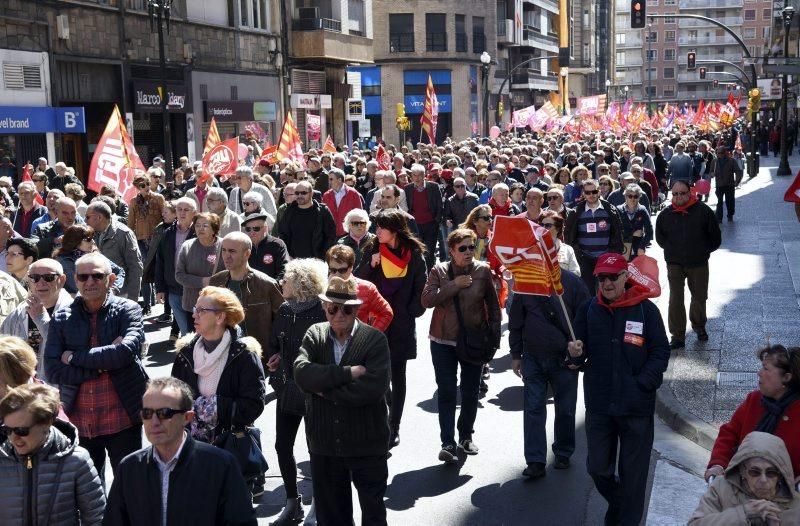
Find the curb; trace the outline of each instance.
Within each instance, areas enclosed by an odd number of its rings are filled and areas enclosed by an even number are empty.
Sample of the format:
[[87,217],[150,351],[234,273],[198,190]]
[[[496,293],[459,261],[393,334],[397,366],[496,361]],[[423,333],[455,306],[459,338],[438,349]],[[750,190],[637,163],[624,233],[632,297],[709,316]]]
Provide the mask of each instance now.
[[690,413],[676,397],[671,388],[671,380],[673,376],[674,361],[679,357],[674,353],[670,358],[668,366],[664,376],[665,380],[656,393],[656,414],[673,430],[711,452],[719,431],[714,427]]

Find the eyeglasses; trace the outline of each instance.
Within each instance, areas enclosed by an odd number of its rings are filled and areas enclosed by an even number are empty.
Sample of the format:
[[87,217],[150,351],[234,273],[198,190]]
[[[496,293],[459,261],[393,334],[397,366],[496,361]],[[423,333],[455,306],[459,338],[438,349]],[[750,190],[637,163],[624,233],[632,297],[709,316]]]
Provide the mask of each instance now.
[[584,194],[589,195],[597,195],[599,194],[599,190],[584,190]]
[[138,183],[137,188],[142,189],[146,188],[150,185],[146,184],[139,184]]
[[762,475],[769,479],[776,479],[780,476],[780,472],[778,470],[771,468],[767,468],[766,470],[762,470],[758,468],[753,467],[749,467],[746,471],[748,476],[752,478],[760,478]]
[[597,282],[602,283],[606,281],[615,282],[621,277],[623,273],[618,273],[620,274],[598,274],[597,277]]
[[295,196],[304,196],[309,194],[311,192],[305,191],[295,191]]
[[100,281],[104,279],[109,274],[105,273],[77,273],[76,278],[81,282],[85,282],[91,277],[95,281]]
[[221,311],[218,309],[209,308],[201,307],[193,307],[192,311],[194,315],[195,314],[201,314],[209,312],[212,312],[217,313]]
[[83,242],[93,243],[94,242],[94,238],[93,237],[89,237],[87,236],[82,239]]
[[628,199],[639,199],[639,196],[635,195],[626,195],[625,197]]
[[460,184],[458,185],[453,185],[454,188],[464,188],[467,186]]
[[553,228],[556,226],[555,223],[542,223],[541,226],[542,226],[549,229],[552,228]]
[[177,414],[181,414],[186,413],[189,409],[183,409],[161,408],[157,409],[147,408],[142,408],[140,411],[140,415],[143,420],[150,420],[154,414],[155,414],[159,421],[168,420]]
[[344,315],[348,316],[352,315],[354,311],[354,307],[350,305],[341,305],[333,303],[329,303],[325,308],[326,312],[331,316],[335,316],[340,310]]
[[246,226],[244,228],[245,232],[257,232],[261,231],[262,227],[263,226],[254,226],[250,227]]
[[364,221],[351,221],[350,224],[352,226],[359,227],[366,226],[366,222]]
[[338,274],[343,275],[347,273],[349,271],[350,267],[330,267],[329,265],[329,274]]
[[689,194],[689,192],[672,192],[672,195],[675,196],[684,196]]
[[25,437],[29,436],[32,426],[20,427],[10,427],[6,425],[0,425],[0,433],[9,437],[12,433],[19,437]]
[[486,221],[488,222],[492,220],[492,216],[479,216],[475,219],[480,220]]
[[49,274],[28,274],[29,279],[35,283],[38,283],[42,278],[46,282],[50,283],[56,280],[60,275],[56,273]]
[[257,204],[254,202],[244,202],[243,205],[246,206],[254,206]]
[[459,253],[463,253],[468,251],[473,253],[476,247],[474,244],[470,244],[472,245],[462,245],[457,247]]
[[548,195],[547,198],[548,201],[552,201],[557,200],[562,197],[558,195]]

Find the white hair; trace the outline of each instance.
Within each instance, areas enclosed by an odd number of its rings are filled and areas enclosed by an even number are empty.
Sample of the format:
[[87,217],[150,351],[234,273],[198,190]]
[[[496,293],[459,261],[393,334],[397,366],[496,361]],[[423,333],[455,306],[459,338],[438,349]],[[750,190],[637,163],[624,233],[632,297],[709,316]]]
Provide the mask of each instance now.
[[366,229],[369,230],[371,223],[369,216],[366,210],[359,208],[354,208],[347,213],[343,221],[343,226],[344,230],[348,233],[350,232],[350,222],[355,220],[356,221],[362,221],[366,223]]
[[31,191],[36,191],[35,184],[31,181],[24,181],[18,184],[18,192],[22,191],[23,188],[27,188]]
[[206,198],[211,197],[217,197],[223,200],[226,207],[228,204],[228,196],[226,192],[222,188],[216,187],[210,187],[207,193]]
[[252,170],[251,168],[245,165],[246,166],[239,166],[236,170],[236,175],[240,177],[246,177],[249,179],[253,179],[253,175]]
[[197,204],[195,200],[191,198],[187,197],[183,197],[176,199],[173,203],[176,208],[182,204],[190,206],[194,211],[197,211]]
[[255,191],[251,191],[246,193],[242,196],[242,200],[251,200],[257,203],[260,208],[263,204],[263,195]]

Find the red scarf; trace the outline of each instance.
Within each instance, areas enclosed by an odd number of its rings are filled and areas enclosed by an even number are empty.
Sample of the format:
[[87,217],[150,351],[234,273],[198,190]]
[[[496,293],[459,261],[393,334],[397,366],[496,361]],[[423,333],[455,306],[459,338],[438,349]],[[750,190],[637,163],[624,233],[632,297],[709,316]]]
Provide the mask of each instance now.
[[603,306],[611,310],[636,305],[647,299],[660,296],[661,290],[658,275],[658,266],[656,260],[648,256],[638,256],[628,263],[628,276],[626,284],[626,289],[621,296],[609,304],[602,295],[598,286],[597,299],[598,304]]
[[684,206],[675,205],[674,201],[671,205],[674,211],[681,214],[688,215],[688,209],[698,202],[696,196],[692,195]]
[[510,215],[510,211],[512,203],[510,199],[502,206],[497,203],[492,197],[488,203],[492,210],[492,216],[506,216]]

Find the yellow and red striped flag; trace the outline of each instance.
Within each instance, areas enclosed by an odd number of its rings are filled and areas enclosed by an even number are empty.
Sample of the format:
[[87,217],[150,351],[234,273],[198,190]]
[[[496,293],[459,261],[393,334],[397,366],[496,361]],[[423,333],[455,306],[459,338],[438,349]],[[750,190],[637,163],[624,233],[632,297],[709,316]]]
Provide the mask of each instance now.
[[288,111],[278,145],[277,160],[289,159],[300,163],[304,163],[304,159],[302,149],[302,145],[299,134],[296,128],[291,112]]
[[216,123],[213,116],[209,128],[209,129],[204,148],[203,156],[205,156],[208,152],[210,150],[219,143],[221,142],[221,140]]
[[334,143],[330,136],[331,135],[328,135],[322,149],[323,152],[328,153],[336,153],[337,151]]
[[421,133],[427,133],[430,144],[436,144],[436,132],[438,120],[438,101],[430,73],[429,75],[426,90],[426,97],[424,105],[424,109],[421,120],[422,129]]

